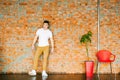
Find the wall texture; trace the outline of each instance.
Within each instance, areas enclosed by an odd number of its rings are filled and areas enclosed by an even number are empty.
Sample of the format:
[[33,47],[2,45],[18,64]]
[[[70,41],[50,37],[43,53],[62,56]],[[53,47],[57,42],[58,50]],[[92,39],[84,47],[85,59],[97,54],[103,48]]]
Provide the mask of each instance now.
[[[32,69],[33,61],[33,56],[31,48],[31,46],[35,33],[38,28],[42,27],[42,21],[48,19],[51,23],[51,31],[53,32],[55,44],[55,50],[53,54],[50,54],[49,59],[48,68],[48,72],[53,73],[85,73],[85,66],[84,61],[87,60],[86,52],[85,50],[85,46],[79,43],[79,38],[85,33],[90,30],[93,34],[92,38],[92,42],[89,47],[90,58],[96,62],[97,42],[97,0],[0,0],[0,73],[25,73]],[[105,49],[110,51],[117,56],[117,57],[114,63],[112,64],[114,73],[119,73],[120,71],[120,38],[120,1],[118,0],[101,0],[100,3],[100,49]],[[110,72],[109,65],[107,64],[102,64],[100,68],[102,74],[103,73],[108,73]],[[42,72],[42,57],[40,57],[39,62],[38,72]]]

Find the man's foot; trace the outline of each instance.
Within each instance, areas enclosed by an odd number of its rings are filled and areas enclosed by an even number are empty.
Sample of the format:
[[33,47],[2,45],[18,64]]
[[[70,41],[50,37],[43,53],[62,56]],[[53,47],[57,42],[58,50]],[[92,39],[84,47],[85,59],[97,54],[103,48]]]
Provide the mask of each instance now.
[[36,75],[36,71],[34,70],[33,70],[28,73],[28,74],[32,76],[35,76]]
[[45,70],[44,72],[43,70],[42,75],[42,76],[46,76],[47,78],[48,75]]

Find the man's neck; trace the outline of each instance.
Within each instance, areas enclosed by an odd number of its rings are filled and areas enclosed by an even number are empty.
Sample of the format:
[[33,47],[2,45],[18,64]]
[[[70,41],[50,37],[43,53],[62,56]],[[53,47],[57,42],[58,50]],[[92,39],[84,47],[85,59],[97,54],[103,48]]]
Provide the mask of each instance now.
[[48,30],[48,28],[43,28],[44,30]]

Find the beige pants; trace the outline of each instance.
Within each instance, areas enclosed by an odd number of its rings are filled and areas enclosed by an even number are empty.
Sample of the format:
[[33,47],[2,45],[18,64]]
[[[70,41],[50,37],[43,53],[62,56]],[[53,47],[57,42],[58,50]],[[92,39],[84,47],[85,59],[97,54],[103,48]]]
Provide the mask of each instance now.
[[38,62],[39,57],[42,55],[43,52],[43,70],[46,70],[47,66],[47,61],[49,53],[49,46],[44,46],[46,47],[37,47],[37,49],[35,53],[34,62],[33,69],[36,70],[37,70]]

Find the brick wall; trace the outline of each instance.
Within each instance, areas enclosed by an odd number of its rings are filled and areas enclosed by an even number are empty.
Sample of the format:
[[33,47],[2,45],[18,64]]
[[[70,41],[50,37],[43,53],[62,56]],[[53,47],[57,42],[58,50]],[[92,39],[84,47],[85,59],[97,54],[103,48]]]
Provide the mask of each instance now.
[[[89,47],[90,58],[96,62],[97,42],[97,0],[0,0],[0,73],[25,73],[32,69],[33,61],[32,62],[33,57],[31,47],[35,33],[38,28],[42,27],[42,21],[48,19],[51,23],[51,31],[53,32],[55,44],[55,50],[53,54],[50,54],[49,59],[48,68],[48,72],[53,73],[85,73],[85,66],[84,61],[87,60],[86,52],[85,50],[85,46],[80,44],[79,42],[79,38],[85,33],[90,30],[93,33],[92,42]],[[120,16],[120,1],[118,0],[101,0],[100,8],[100,49],[104,49],[109,50],[114,54],[118,57],[117,58],[116,61],[112,64],[114,73],[119,73],[120,71],[120,51],[119,53],[120,45],[120,20],[119,22]],[[102,73],[106,73],[110,72],[109,65],[107,64],[102,64],[100,68],[100,69]],[[42,72],[42,57],[40,57],[39,62],[38,72]]]

